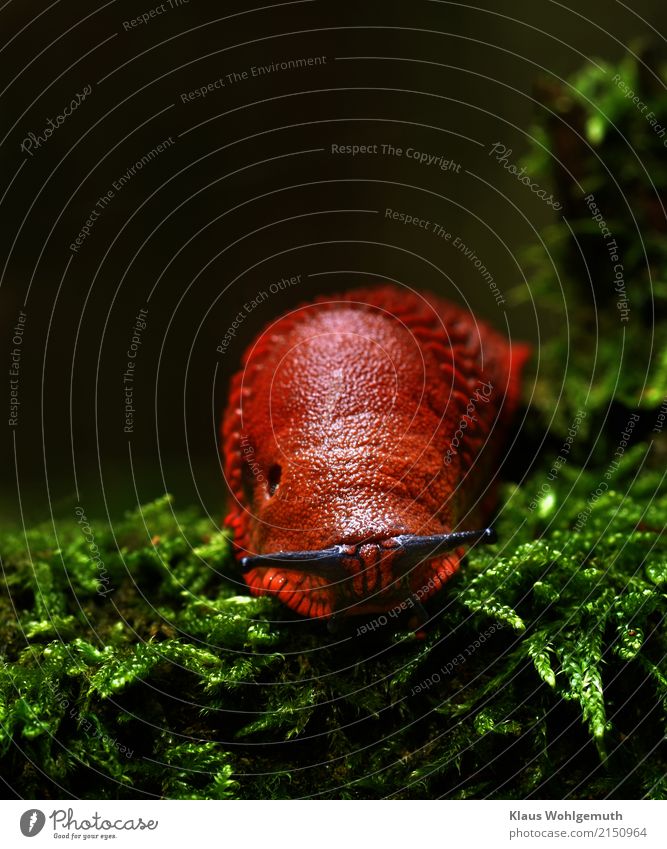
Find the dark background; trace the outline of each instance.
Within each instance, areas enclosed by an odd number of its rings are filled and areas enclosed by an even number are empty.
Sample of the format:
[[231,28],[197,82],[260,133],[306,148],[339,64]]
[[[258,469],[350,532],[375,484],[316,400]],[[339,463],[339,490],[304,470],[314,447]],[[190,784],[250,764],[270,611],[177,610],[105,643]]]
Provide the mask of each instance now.
[[[386,277],[460,301],[510,335],[535,342],[561,328],[564,316],[533,302],[517,247],[540,244],[539,234],[555,213],[487,155],[497,140],[512,149],[513,163],[528,149],[533,118],[541,107],[533,92],[539,76],[561,79],[591,59],[616,60],[640,38],[661,41],[667,20],[664,0],[634,2],[632,11],[618,2],[517,2],[482,0],[477,4],[434,2],[369,3],[295,2],[255,11],[240,3],[191,1],[126,32],[122,23],[160,5],[154,2],[58,3],[14,1],[0,10],[2,53],[1,240],[0,337],[7,369],[18,310],[27,312],[20,362],[19,424],[9,428],[5,413],[1,503],[3,524],[70,514],[79,502],[89,515],[116,514],[169,491],[181,506],[200,502],[217,522],[224,502],[216,434],[229,376],[257,329],[304,299]],[[460,252],[433,234],[384,219],[385,206],[444,224],[483,260],[508,302],[500,309],[479,272]],[[180,94],[255,65],[324,54],[324,66],[281,71],[236,83],[183,105]],[[97,201],[132,164],[170,135],[176,143],[135,175],[104,210],[76,256],[69,248]],[[409,146],[462,164],[459,175],[401,157],[331,155],[331,143]],[[123,376],[136,313],[148,307],[148,323],[136,364],[134,433],[123,433]],[[301,283],[269,297],[246,317],[225,354],[215,351],[242,305],[277,280],[301,274]],[[87,83],[93,92],[31,157],[19,148],[29,131],[39,133]]]

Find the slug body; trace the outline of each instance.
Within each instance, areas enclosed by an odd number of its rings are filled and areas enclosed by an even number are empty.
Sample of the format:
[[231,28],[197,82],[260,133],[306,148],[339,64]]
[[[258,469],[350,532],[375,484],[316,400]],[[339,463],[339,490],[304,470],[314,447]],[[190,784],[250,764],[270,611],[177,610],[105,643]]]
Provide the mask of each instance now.
[[448,536],[448,547],[437,540],[478,525],[492,504],[493,484],[509,424],[519,400],[521,370],[530,349],[511,343],[465,310],[432,295],[385,285],[319,299],[294,310],[268,326],[246,351],[242,370],[234,376],[221,431],[225,475],[232,495],[230,512],[226,518],[252,594],[273,594],[302,616],[327,618],[388,611],[426,599],[442,587],[458,568],[467,534]]

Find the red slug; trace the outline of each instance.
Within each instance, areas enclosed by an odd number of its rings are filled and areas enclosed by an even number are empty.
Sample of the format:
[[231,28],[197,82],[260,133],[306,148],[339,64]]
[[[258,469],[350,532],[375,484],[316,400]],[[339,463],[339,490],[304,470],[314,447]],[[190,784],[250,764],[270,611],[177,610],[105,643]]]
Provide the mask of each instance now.
[[493,483],[508,427],[519,401],[521,369],[529,354],[528,346],[514,344],[458,306],[431,295],[387,285],[321,298],[293,310],[270,324],[246,350],[242,369],[233,379],[221,430],[225,474],[233,499],[227,520],[249,589],[256,595],[272,594],[302,616],[326,618],[417,608],[457,571],[466,543],[492,540],[492,530],[474,530],[493,507]]

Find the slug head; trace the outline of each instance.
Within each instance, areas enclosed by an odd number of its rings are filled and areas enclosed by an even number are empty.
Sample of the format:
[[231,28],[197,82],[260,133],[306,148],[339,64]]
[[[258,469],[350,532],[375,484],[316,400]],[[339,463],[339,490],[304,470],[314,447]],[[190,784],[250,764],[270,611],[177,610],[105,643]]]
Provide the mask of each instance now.
[[374,542],[366,542],[355,545],[337,545],[324,549],[308,551],[287,551],[244,557],[242,563],[245,580],[256,594],[274,595],[300,615],[315,618],[359,615],[390,610],[395,607],[399,610],[427,598],[457,569],[461,546],[472,543],[487,543],[495,541],[495,532],[488,528],[480,531],[468,531],[424,536],[405,534]]

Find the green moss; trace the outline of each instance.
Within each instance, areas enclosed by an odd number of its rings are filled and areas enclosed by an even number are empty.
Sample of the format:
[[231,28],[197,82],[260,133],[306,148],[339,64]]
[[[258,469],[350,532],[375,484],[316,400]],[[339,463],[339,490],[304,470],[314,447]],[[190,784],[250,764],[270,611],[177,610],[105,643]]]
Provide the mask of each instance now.
[[[31,531],[44,559],[39,570],[32,569],[24,541],[5,542],[4,564],[17,605],[18,628],[6,643],[0,675],[2,769],[20,793],[40,795],[51,781],[83,796],[131,796],[146,793],[182,798],[426,795],[520,797],[604,794],[660,796],[666,755],[659,749],[667,716],[667,643],[664,632],[667,543],[662,532],[667,501],[659,470],[634,474],[647,449],[638,445],[620,464],[613,489],[594,501],[584,527],[572,531],[598,482],[597,472],[571,469],[551,484],[552,505],[549,519],[531,507],[544,483],[538,475],[521,488],[508,484],[497,526],[504,544],[476,551],[442,602],[443,608],[423,642],[403,632],[337,642],[318,626],[288,624],[285,609],[271,601],[238,595],[238,584],[211,571],[233,573],[226,538],[194,515],[175,516],[165,501],[144,508],[145,540],[134,534],[139,516],[131,514],[115,528],[130,567],[112,594],[100,597],[92,582],[79,582],[75,593],[63,575],[85,571],[86,545],[74,524],[58,528],[69,554],[60,573],[60,553],[46,557],[49,529]],[[189,591],[177,576],[192,577],[199,591]],[[45,776],[24,764],[40,764]],[[55,613],[43,604],[48,595]],[[642,762],[641,772],[627,767]]]
[[[0,772],[18,794],[29,796],[214,798],[330,797],[665,798],[667,703],[667,557],[664,435],[650,433],[657,408],[667,393],[664,328],[655,328],[653,353],[645,351],[653,304],[666,297],[667,257],[641,182],[631,183],[632,203],[650,251],[652,290],[633,235],[607,193],[601,162],[584,148],[578,172],[622,239],[626,279],[632,282],[632,320],[621,327],[616,303],[605,294],[608,257],[599,258],[599,233],[590,232],[590,214],[562,173],[551,174],[567,203],[572,232],[562,223],[545,234],[557,266],[563,267],[571,337],[547,343],[521,452],[536,459],[521,484],[504,483],[497,521],[500,543],[471,552],[461,573],[430,607],[434,619],[423,640],[399,629],[333,638],[316,622],[293,622],[290,612],[274,601],[247,597],[225,537],[196,512],[174,512],[169,497],[144,506],[113,525],[92,520],[97,556],[75,520],[5,535],[1,550],[5,591],[0,598]],[[568,93],[550,91],[549,96],[612,168],[631,170],[613,124],[637,139],[658,187],[664,187],[664,155],[610,77],[579,74]],[[551,260],[532,252],[534,293],[556,309]],[[600,293],[592,310],[587,272],[573,262],[575,248],[589,258]],[[549,150],[560,151],[559,125],[543,123],[537,134]],[[545,183],[551,161],[540,152],[530,162],[531,173]],[[642,92],[642,79],[629,65],[622,73]],[[620,435],[633,415],[632,435],[621,446]],[[627,355],[639,357],[645,371],[628,364]],[[604,105],[604,121],[586,98]],[[562,366],[567,350],[571,353],[565,381]],[[663,96],[654,107],[667,112]],[[565,441],[576,419],[575,438]]]

